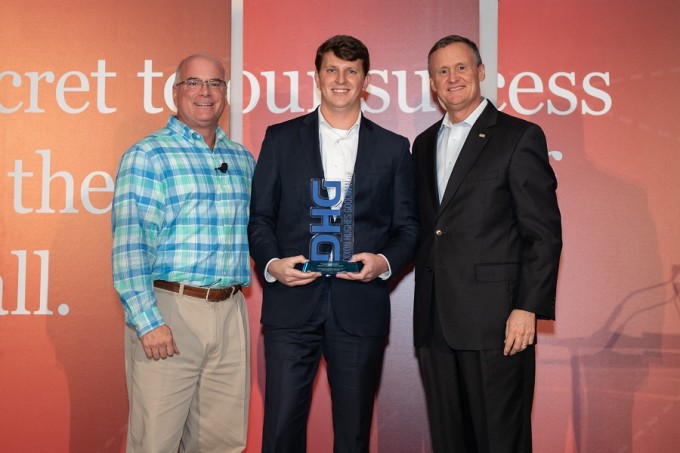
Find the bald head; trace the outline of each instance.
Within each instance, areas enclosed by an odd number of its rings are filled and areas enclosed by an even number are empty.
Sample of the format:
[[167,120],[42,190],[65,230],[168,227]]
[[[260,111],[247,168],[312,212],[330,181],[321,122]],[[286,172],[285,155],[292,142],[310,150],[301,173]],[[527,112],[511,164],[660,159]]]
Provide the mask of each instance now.
[[194,54],[185,58],[179,63],[177,67],[175,76],[175,80],[178,81],[184,80],[183,75],[186,68],[189,63],[197,59],[201,59],[208,60],[212,62],[218,67],[221,72],[220,80],[225,78],[225,70],[221,62],[216,58],[210,55],[206,54]]

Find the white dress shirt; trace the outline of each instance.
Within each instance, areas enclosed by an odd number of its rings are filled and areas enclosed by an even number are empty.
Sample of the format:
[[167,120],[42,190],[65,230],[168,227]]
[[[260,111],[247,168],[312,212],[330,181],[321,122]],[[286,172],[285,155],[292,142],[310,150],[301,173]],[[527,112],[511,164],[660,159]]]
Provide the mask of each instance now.
[[437,179],[437,183],[440,203],[443,197],[449,178],[467,137],[472,127],[481,114],[488,102],[485,98],[479,105],[464,121],[454,124],[451,123],[448,112],[446,113],[439,131],[438,136],[436,159]]
[[[354,123],[349,130],[345,130],[334,128],[326,121],[319,108],[319,135],[321,152],[321,156],[325,179],[329,181],[342,181],[342,192],[339,202],[332,208],[339,209],[342,204],[346,191],[354,173],[354,169],[358,147],[361,112]],[[335,197],[334,189],[331,188],[328,195],[331,199]]]

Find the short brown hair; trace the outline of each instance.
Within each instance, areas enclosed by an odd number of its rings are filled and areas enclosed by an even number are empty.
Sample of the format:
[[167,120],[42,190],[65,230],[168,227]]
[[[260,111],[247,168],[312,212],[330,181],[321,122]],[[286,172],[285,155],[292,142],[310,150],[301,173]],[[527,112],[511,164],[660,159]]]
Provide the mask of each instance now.
[[315,66],[318,73],[320,71],[322,59],[327,52],[332,51],[335,56],[343,60],[353,62],[357,60],[361,60],[364,73],[368,74],[370,63],[369,53],[367,47],[359,40],[351,36],[345,35],[337,35],[330,38],[320,45],[317,51],[315,61]]

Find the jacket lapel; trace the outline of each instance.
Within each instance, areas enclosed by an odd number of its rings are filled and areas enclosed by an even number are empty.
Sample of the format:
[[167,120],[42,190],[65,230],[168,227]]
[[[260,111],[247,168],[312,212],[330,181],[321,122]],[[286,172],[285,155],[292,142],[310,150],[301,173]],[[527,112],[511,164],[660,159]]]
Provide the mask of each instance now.
[[373,132],[373,124],[362,115],[359,131],[359,136],[356,159],[354,167],[354,173],[365,174],[368,168],[370,168],[372,158],[376,155],[376,138]]
[[300,130],[300,139],[305,157],[311,172],[313,178],[323,179],[324,175],[321,157],[319,138],[318,110],[306,116],[303,121],[303,125]]
[[425,160],[424,158],[425,166],[423,170],[428,177],[423,179],[429,183],[427,189],[432,203],[433,211],[436,212],[439,206],[439,197],[437,183],[437,172],[436,168],[437,152],[437,138],[443,119],[442,119],[430,128],[430,132],[426,137],[426,141],[423,148],[427,153]]
[[[465,177],[492,136],[492,131],[491,127],[496,124],[497,111],[490,101],[471,129],[463,146],[448,181],[440,207],[440,209],[451,202]],[[435,182],[436,180],[436,170],[435,172]],[[436,142],[434,148],[436,151]]]

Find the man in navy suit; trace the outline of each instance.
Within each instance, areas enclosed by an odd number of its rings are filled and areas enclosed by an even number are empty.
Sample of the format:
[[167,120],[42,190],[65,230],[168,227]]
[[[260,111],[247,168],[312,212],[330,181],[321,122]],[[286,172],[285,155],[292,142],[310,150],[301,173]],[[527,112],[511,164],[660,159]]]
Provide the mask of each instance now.
[[[334,36],[317,49],[315,81],[321,93],[321,106],[313,113],[267,128],[253,179],[249,233],[251,255],[264,278],[262,314],[266,365],[266,380],[263,452],[300,453],[306,451],[306,429],[313,384],[322,353],[325,358],[331,391],[335,453],[368,452],[374,400],[379,384],[390,319],[389,281],[412,259],[419,236],[412,160],[407,139],[384,129],[363,116],[360,110],[362,95],[369,83],[369,53],[363,43],[351,36]],[[294,267],[308,260],[312,202],[309,180],[314,178],[332,181],[352,181],[354,220],[354,253],[350,260],[364,264],[359,272],[344,272],[327,278],[318,272],[303,272]],[[347,192],[347,183],[342,185],[340,199]]]
[[423,235],[416,257],[414,322],[414,335],[426,396],[434,452],[493,453],[531,452],[531,413],[535,375],[535,343],[536,319],[554,319],[556,285],[561,248],[561,218],[556,197],[556,179],[549,163],[545,136],[539,126],[498,111],[480,92],[480,82],[486,77],[477,45],[465,38],[454,35],[439,40],[430,51],[428,61],[431,87],[446,110],[444,117],[417,137],[413,147],[420,216]]

